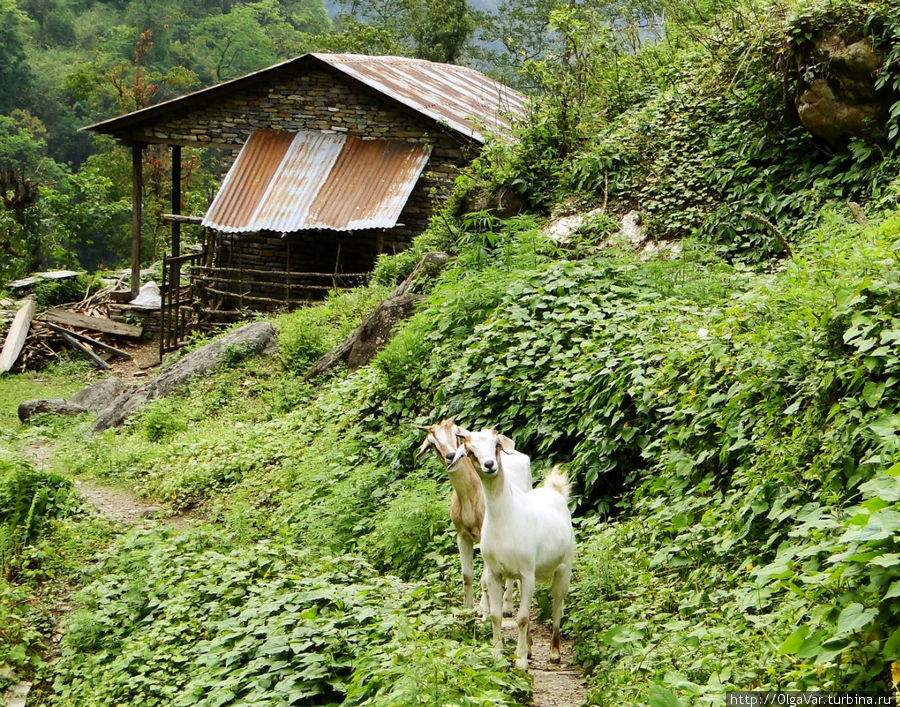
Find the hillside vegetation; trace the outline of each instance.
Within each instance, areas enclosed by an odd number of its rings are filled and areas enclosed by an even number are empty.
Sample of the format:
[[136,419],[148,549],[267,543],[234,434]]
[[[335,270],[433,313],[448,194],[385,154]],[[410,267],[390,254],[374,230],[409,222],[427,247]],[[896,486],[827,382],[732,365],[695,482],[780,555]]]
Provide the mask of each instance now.
[[[51,421],[3,433],[11,446],[46,437],[56,442],[58,471],[125,483],[173,509],[193,509],[203,517],[190,528],[113,530],[68,499],[65,480],[51,475],[38,534],[12,534],[0,603],[19,630],[0,633],[0,658],[18,675],[37,675],[39,705],[524,704],[530,689],[527,676],[490,657],[488,627],[462,609],[458,562],[446,508],[450,485],[437,461],[414,462],[422,425],[457,413],[469,429],[496,423],[532,456],[537,478],[554,463],[564,463],[576,487],[577,558],[563,627],[586,671],[594,704],[720,705],[730,689],[808,689],[890,691],[900,658],[900,227],[896,109],[882,132],[832,147],[809,134],[785,106],[794,54],[825,29],[852,27],[885,50],[879,81],[897,83],[900,26],[895,2],[738,5],[719,15],[701,5],[673,4],[667,40],[631,55],[611,54],[609,32],[576,7],[558,6],[551,18],[573,52],[530,65],[546,96],[514,145],[491,144],[411,251],[381,259],[370,286],[278,318],[280,356],[227,365],[177,398],[155,402],[124,428],[85,441],[86,420],[68,426]],[[304,383],[306,367],[344,335],[425,252],[436,248],[457,254],[412,317],[368,367]],[[47,580],[81,586],[54,661],[47,661],[47,599],[36,591]],[[608,240],[623,212],[637,207],[651,237],[679,242],[680,250],[653,256]],[[506,220],[488,212],[461,213],[467,198],[501,189],[520,193],[529,210]],[[606,206],[563,245],[548,240],[539,227],[548,214]],[[34,474],[11,460],[2,478],[32,480]],[[851,216],[849,200],[857,201],[869,222]]]

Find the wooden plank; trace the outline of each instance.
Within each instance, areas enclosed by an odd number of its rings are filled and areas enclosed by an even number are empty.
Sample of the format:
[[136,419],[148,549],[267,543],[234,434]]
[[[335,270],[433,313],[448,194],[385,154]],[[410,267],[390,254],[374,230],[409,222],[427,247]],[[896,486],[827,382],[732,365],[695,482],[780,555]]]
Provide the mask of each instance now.
[[36,302],[32,299],[28,299],[17,312],[14,318],[0,354],[0,373],[9,371],[18,359],[27,337],[36,307]]
[[165,222],[170,222],[174,224],[202,224],[203,216],[185,215],[170,213],[163,213],[159,215],[159,219]]
[[68,334],[94,348],[99,349],[114,356],[128,359],[132,359],[132,355],[125,351],[83,334],[66,329],[50,322],[46,323],[52,330],[62,334]]
[[68,327],[74,327],[116,335],[137,338],[141,337],[143,333],[142,327],[114,321],[110,319],[93,317],[55,308],[49,310],[42,315],[43,319]]
[[71,336],[69,332],[59,331],[60,334],[66,343],[75,349],[87,355],[94,366],[103,370],[108,370],[112,367],[108,364],[86,345],[81,342],[77,339]]

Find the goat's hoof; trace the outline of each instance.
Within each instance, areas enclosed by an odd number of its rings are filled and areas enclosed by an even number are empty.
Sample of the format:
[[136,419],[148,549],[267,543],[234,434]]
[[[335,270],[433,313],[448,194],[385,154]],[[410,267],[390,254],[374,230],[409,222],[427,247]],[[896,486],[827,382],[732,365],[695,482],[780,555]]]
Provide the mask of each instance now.
[[550,663],[554,664],[558,664],[561,662],[561,658],[559,653],[554,654],[550,653],[549,659]]
[[505,606],[502,610],[502,615],[505,617],[511,617],[515,615],[515,606]]
[[527,670],[528,666],[528,658],[517,658],[515,664],[516,668],[524,670]]

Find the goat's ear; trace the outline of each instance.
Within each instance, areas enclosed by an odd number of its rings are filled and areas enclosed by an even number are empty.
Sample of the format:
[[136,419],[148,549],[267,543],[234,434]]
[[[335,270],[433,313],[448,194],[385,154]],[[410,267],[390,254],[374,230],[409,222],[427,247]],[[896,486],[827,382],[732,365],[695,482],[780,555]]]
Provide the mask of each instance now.
[[504,453],[510,454],[515,451],[515,445],[514,441],[510,438],[504,435],[500,434],[498,437],[498,445]]
[[418,450],[415,456],[416,460],[423,458],[430,448],[431,444],[430,440],[427,435],[426,438],[421,445]]

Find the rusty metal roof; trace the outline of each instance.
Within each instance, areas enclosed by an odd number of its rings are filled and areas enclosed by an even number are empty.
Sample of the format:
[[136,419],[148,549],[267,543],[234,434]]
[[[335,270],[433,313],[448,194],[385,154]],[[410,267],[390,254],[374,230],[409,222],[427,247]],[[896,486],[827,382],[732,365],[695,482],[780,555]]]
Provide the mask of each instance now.
[[257,83],[276,73],[306,70],[310,67],[321,67],[341,73],[451,129],[483,144],[487,133],[508,131],[511,120],[525,116],[526,99],[523,95],[471,68],[404,57],[314,53],[306,54],[235,79],[136,111],[87,126],[82,129],[111,134],[126,138],[129,130],[151,124],[170,113],[185,110],[196,103],[204,103],[215,99],[217,95],[231,96],[244,86]]
[[341,231],[394,227],[430,155],[430,147],[422,144],[391,140],[368,140],[346,135],[306,131],[296,132],[259,130],[252,133],[229,172],[201,224],[225,232],[251,232],[265,230],[284,232],[312,229],[327,229]]
[[525,113],[525,98],[521,94],[473,69],[463,66],[395,56],[375,56],[314,53],[313,56],[370,87],[480,142],[484,142],[485,137],[481,130],[508,132],[513,118],[521,118]]

